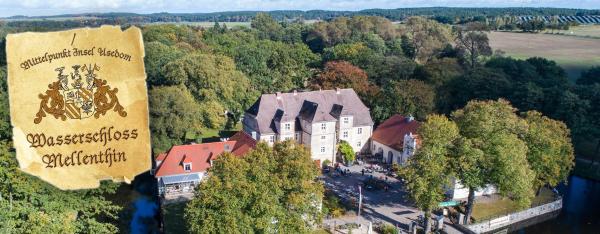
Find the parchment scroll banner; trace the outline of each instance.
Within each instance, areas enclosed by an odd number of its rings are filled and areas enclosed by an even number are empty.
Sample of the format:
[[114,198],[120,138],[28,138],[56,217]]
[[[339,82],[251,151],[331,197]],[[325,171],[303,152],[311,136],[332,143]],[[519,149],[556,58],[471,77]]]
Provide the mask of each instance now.
[[116,26],[103,26],[99,28],[89,28],[47,33],[24,33],[8,35],[6,41],[8,68],[8,84],[14,145],[20,167],[24,172],[37,176],[61,189],[81,189],[98,187],[101,180],[124,181],[128,183],[137,175],[150,169],[150,141],[148,115],[148,102],[143,59],[144,51],[140,30],[134,26],[124,30]]

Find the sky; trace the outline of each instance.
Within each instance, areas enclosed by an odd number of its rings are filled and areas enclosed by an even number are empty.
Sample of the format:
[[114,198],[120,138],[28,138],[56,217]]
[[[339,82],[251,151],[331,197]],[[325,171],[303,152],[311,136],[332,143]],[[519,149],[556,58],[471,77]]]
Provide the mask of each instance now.
[[379,8],[431,7],[438,6],[461,7],[546,7],[600,9],[600,0],[234,0],[230,1],[224,0],[215,1],[211,0],[109,0],[6,0],[0,0],[0,17],[4,17],[16,15],[37,16],[97,12],[118,12],[151,13],[163,12],[178,13],[201,13],[226,11],[259,10],[263,11],[276,10],[312,10],[316,9],[329,10],[355,10]]

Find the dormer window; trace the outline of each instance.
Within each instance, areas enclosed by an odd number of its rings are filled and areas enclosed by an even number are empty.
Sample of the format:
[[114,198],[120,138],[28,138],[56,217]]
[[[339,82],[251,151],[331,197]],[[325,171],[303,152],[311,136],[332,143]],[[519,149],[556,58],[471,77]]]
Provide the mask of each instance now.
[[190,163],[184,163],[183,166],[184,166],[184,170],[187,172],[190,172],[192,169],[192,164]]
[[291,124],[289,123],[285,123],[284,126],[284,130],[289,130],[287,131],[291,130]]
[[224,147],[224,151],[227,152],[231,152],[231,146],[227,144],[225,144]]

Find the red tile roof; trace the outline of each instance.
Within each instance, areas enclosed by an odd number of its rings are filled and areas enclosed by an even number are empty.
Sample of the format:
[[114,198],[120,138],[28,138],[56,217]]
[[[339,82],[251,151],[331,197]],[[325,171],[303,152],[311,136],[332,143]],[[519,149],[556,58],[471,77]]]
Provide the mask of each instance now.
[[[156,177],[202,172],[206,171],[210,166],[210,161],[215,159],[224,152],[229,151],[237,156],[241,156],[245,154],[256,146],[256,141],[250,136],[242,131],[240,131],[230,138],[228,141],[209,143],[182,145],[173,146],[167,153],[160,154],[156,159],[158,161],[163,161],[158,167],[155,174]],[[183,167],[183,162],[191,162],[192,166],[191,171],[186,172]]]
[[404,136],[409,133],[416,134],[417,130],[421,123],[415,120],[410,121],[405,117],[401,115],[397,114],[389,118],[379,125],[372,135],[372,139],[382,144],[397,150],[400,151],[403,149]]

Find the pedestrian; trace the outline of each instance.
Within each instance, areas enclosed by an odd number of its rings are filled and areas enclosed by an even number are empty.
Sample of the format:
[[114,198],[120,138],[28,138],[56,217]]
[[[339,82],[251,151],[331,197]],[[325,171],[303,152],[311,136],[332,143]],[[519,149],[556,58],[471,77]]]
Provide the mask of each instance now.
[[362,175],[363,177],[365,173],[364,167],[361,171]]

